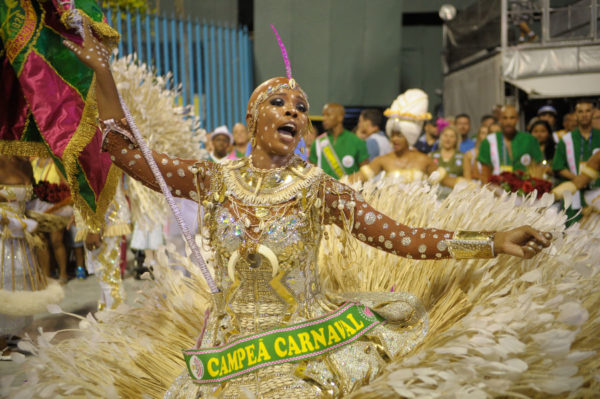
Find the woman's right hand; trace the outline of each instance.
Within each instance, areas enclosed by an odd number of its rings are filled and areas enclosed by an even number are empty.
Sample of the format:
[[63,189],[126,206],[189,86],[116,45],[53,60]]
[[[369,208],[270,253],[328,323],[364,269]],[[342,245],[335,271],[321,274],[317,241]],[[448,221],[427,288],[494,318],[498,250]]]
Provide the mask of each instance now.
[[91,28],[89,19],[87,16],[83,16],[83,41],[81,46],[69,40],[63,40],[63,44],[68,48],[73,51],[78,58],[87,66],[97,72],[110,70],[110,64],[109,60],[110,56],[110,52],[103,43],[94,36]]
[[506,254],[523,258],[530,259],[541,251],[549,246],[553,238],[552,233],[538,231],[530,226],[521,226],[521,227],[502,232],[500,231],[495,233],[494,242],[494,249],[496,254]]
[[85,238],[85,242],[84,243],[86,248],[91,251],[95,250],[102,245],[102,238],[101,234],[96,233],[88,232]]

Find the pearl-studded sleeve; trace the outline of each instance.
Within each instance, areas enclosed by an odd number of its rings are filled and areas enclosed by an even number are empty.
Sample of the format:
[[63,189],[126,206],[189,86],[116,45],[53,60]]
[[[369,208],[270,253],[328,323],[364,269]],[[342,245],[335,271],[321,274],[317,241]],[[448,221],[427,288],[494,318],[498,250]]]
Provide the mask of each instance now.
[[[204,187],[209,187],[210,170],[215,166],[209,162],[199,162],[192,160],[184,160],[153,151],[153,156],[166,182],[174,196],[199,201]],[[141,152],[128,138],[119,133],[109,132],[104,140],[103,149],[111,154],[111,159],[115,164],[129,175],[155,191],[161,190]]]
[[378,211],[365,202],[361,195],[349,187],[331,179],[327,179],[324,186],[324,197],[325,207],[324,223],[329,224],[334,224],[343,229],[350,232],[354,237],[370,246],[404,257],[418,259],[439,259],[451,257],[446,241],[452,239],[453,235],[451,231],[429,228],[414,228],[399,223]]

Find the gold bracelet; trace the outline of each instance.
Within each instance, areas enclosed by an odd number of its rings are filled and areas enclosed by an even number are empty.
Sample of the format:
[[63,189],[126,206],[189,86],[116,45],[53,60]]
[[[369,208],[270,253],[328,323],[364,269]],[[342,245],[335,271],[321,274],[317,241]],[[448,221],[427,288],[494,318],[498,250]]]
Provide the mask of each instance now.
[[375,175],[375,174],[371,168],[367,165],[363,165],[359,170],[360,174],[361,172],[367,181],[368,180],[372,179]]
[[494,238],[495,232],[457,231],[454,234],[452,239],[446,241],[451,256],[455,259],[493,258],[495,257],[494,248]]
[[589,177],[593,180],[597,180],[599,176],[599,172],[586,165],[582,165],[580,168],[580,172],[585,175]]

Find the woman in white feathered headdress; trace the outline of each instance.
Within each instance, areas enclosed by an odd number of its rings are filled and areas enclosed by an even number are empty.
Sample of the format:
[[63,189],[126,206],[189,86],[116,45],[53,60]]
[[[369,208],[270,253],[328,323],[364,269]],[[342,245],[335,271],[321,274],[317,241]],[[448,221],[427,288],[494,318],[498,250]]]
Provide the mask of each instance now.
[[390,108],[385,110],[384,115],[389,118],[386,124],[386,132],[393,146],[393,152],[386,154],[375,159],[368,165],[361,167],[360,171],[350,177],[351,181],[362,180],[369,180],[381,172],[385,172],[388,176],[399,179],[407,183],[412,181],[423,180],[429,176],[429,181],[433,183],[440,183],[447,186],[452,187],[458,182],[458,178],[449,177],[443,168],[439,168],[433,159],[413,148],[421,132],[424,121],[431,119],[431,114],[427,112],[428,106],[428,95],[420,89],[409,89],[394,100]]

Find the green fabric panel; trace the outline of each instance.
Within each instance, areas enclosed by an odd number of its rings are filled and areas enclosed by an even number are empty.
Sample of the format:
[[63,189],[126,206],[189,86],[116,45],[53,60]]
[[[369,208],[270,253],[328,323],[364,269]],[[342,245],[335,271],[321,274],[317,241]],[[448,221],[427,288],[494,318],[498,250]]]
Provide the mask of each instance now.
[[[20,3],[15,7],[9,9],[9,5],[7,1],[0,1],[0,19],[1,23],[0,28],[0,38],[2,38],[3,43],[7,43],[9,39],[13,39],[19,31],[20,32],[23,27],[25,20],[25,10]],[[26,59],[26,56],[33,42],[42,26],[40,18],[42,11],[41,6],[35,1],[31,3],[34,11],[35,17],[36,18],[34,31],[25,45],[21,49],[19,53],[11,63],[17,74],[19,74]]]
[[101,21],[103,17],[102,11],[96,1],[92,0],[79,0],[75,1],[75,7],[82,10],[95,21]]
[[81,197],[85,200],[88,205],[93,212],[96,212],[97,205],[96,200],[95,194],[89,185],[85,177],[85,174],[78,162],[77,167],[77,179],[79,187]]
[[28,122],[27,127],[21,139],[22,141],[33,142],[44,142],[44,141],[38,129],[32,114],[31,115],[31,111],[28,115]]
[[481,164],[489,166],[493,168],[492,162],[491,160],[490,145],[488,140],[487,139],[482,141],[480,145],[479,154],[477,159]]
[[36,50],[45,57],[45,58],[55,70],[61,78],[77,89],[81,96],[85,99],[91,84],[93,75],[93,71],[89,68],[83,66],[80,60],[76,57],[74,53],[65,47],[62,42],[63,38],[50,29],[44,27],[40,33],[39,38],[35,44]]
[[561,139],[558,144],[556,148],[555,153],[552,164],[554,171],[559,171],[564,169],[568,169],[568,165],[566,157],[566,147],[562,139]]

